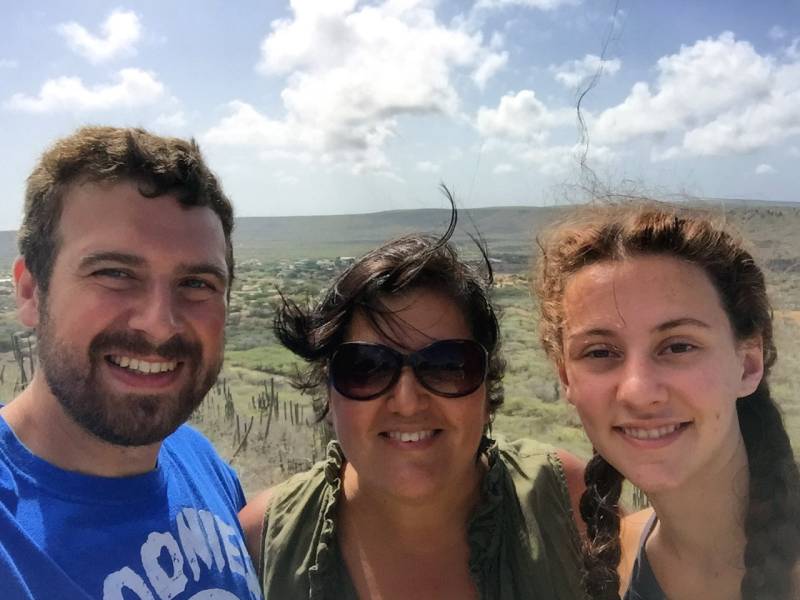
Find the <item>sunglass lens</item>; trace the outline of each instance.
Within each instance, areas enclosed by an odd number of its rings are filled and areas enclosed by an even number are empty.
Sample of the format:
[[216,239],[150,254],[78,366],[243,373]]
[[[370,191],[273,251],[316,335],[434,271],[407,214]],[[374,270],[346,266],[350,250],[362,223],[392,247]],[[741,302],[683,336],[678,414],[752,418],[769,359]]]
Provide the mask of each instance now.
[[330,366],[331,379],[334,387],[339,393],[351,399],[362,400],[370,399],[384,392],[392,383],[395,375],[398,371],[397,359],[389,349],[376,345],[357,343],[348,343],[341,345],[332,358]]
[[415,367],[415,372],[422,383],[430,390],[441,395],[454,397],[466,395],[475,391],[482,383],[485,377],[486,367],[486,353],[478,343],[467,340],[445,340],[431,345],[420,352],[420,359]]

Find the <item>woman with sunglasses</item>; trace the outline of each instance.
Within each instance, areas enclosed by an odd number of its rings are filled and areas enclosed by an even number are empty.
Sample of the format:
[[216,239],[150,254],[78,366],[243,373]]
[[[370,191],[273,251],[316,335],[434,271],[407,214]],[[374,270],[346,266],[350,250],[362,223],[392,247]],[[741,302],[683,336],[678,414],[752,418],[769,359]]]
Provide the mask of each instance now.
[[[647,202],[586,207],[549,233],[542,245],[536,288],[541,312],[541,340],[558,370],[568,401],[574,405],[597,452],[585,470],[587,489],[580,505],[590,538],[586,547],[587,587],[592,598],[642,600],[795,600],[800,597],[800,476],[779,410],[770,395],[766,377],[776,358],[772,318],[763,274],[741,241],[724,226],[700,211]],[[624,477],[647,493],[654,510],[620,519],[618,502]]]
[[566,467],[558,455],[531,441],[502,446],[484,436],[494,411],[502,402],[501,378],[504,365],[499,353],[498,322],[488,298],[492,270],[485,259],[486,275],[461,261],[448,241],[455,226],[455,211],[448,232],[440,239],[414,234],[387,243],[362,257],[341,275],[318,305],[307,309],[286,301],[276,319],[276,333],[283,344],[308,362],[309,368],[302,385],[327,397],[325,409],[336,433],[326,461],[257,497],[241,514],[251,553],[259,569],[266,599],[365,600],[571,599],[585,598],[581,585],[580,546],[566,482],[582,478],[582,465],[565,455]]

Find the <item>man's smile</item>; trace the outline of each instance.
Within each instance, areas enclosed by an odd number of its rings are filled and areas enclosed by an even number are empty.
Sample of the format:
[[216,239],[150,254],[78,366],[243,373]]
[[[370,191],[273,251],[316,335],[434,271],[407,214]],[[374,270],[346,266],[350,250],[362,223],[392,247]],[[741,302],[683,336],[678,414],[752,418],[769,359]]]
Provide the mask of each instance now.
[[118,355],[110,355],[106,357],[108,361],[120,367],[126,368],[133,371],[137,371],[145,374],[166,372],[175,370],[179,363],[176,361],[167,361],[163,362],[157,361],[150,361],[134,357]]

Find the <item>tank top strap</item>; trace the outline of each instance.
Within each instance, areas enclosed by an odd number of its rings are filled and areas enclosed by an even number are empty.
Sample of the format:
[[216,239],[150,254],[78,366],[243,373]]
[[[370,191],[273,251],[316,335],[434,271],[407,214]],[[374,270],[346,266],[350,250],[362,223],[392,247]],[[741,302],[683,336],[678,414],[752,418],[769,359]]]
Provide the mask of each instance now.
[[622,600],[667,600],[665,595],[653,572],[646,553],[646,543],[657,523],[657,517],[654,512],[643,527],[628,589]]

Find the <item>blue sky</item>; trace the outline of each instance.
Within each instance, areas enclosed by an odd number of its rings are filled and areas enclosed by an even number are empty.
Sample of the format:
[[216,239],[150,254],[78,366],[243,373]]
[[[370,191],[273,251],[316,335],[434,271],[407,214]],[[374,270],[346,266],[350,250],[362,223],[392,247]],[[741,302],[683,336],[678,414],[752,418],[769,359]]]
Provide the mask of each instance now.
[[485,0],[453,2],[426,0],[193,1],[67,2],[3,3],[0,35],[0,230],[19,226],[25,179],[42,150],[53,140],[83,124],[141,125],[159,133],[197,138],[241,215],[329,214],[444,206],[436,187],[441,180],[453,188],[463,206],[550,204],[579,197],[581,140],[574,110],[578,93],[596,72],[600,76],[583,101],[589,141],[587,163],[604,185],[662,195],[677,193],[714,197],[799,201],[797,166],[800,156],[800,1],[727,1]]

